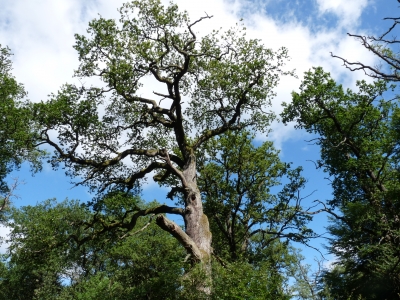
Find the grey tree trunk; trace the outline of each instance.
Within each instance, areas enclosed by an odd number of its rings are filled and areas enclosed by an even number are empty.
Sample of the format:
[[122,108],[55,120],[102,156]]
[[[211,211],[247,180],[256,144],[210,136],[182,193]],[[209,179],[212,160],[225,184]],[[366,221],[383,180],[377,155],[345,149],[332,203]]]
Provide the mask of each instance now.
[[185,210],[184,217],[186,233],[194,242],[200,252],[201,265],[208,279],[208,283],[204,283],[199,289],[207,294],[211,294],[211,254],[212,250],[211,246],[212,236],[207,216],[203,212],[203,207],[200,192],[197,185],[196,172],[196,160],[194,155],[192,153],[184,168],[182,173],[185,180],[185,190],[184,194],[185,200]]

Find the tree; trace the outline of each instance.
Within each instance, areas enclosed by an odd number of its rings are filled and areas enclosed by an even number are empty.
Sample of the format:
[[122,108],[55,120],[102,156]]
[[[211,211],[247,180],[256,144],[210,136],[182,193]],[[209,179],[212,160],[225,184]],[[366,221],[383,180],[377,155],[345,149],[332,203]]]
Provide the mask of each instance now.
[[[97,201],[98,211],[92,211],[78,201],[66,200],[58,203],[55,199],[45,201],[35,206],[27,206],[19,209],[13,208],[9,211],[11,232],[8,252],[3,257],[0,272],[0,299],[95,299],[99,297],[106,299],[199,299],[198,291],[188,288],[196,285],[195,276],[183,277],[183,270],[189,267],[189,263],[183,260],[185,249],[169,234],[158,227],[149,216],[138,220],[138,230],[128,232],[121,229],[94,236],[92,231],[99,231],[101,225],[94,220],[107,219],[111,223],[121,219],[126,211],[139,204],[143,207],[157,207],[157,203],[144,204],[140,199],[120,193],[112,193]],[[252,261],[238,260],[234,262],[226,262],[223,267],[216,261],[213,265],[213,288],[212,299],[289,299],[289,293],[284,275],[295,263],[292,249],[277,239],[257,251],[257,255],[253,255]],[[200,271],[198,280],[203,277]]]
[[265,142],[256,148],[254,138],[249,132],[228,132],[218,138],[212,139],[205,145],[203,155],[198,157],[198,182],[204,201],[204,210],[210,220],[210,226],[214,239],[213,244],[213,254],[222,267],[214,266],[214,285],[213,295],[217,299],[289,299],[288,280],[296,260],[295,251],[290,245],[289,240],[306,244],[309,239],[315,237],[314,233],[306,226],[311,217],[301,206],[301,191],[306,181],[300,174],[302,168],[291,169],[289,164],[280,161],[278,151],[274,149],[271,142]]
[[33,136],[33,123],[27,101],[25,101],[26,93],[22,84],[18,83],[11,73],[12,68],[11,55],[10,49],[6,47],[4,48],[0,46],[0,113],[1,117],[0,128],[0,197],[1,201],[0,206],[0,210],[3,210],[8,204],[16,183],[10,187],[7,184],[6,177],[14,168],[18,168],[24,160],[31,160],[33,169],[40,168],[38,156],[43,152],[33,148],[32,144]]
[[[176,4],[165,8],[157,0],[147,1],[134,1],[125,5],[120,9],[121,15],[120,23],[100,18],[89,23],[88,36],[76,35],[75,49],[79,52],[80,65],[75,75],[84,78],[98,78],[103,84],[98,87],[80,87],[66,85],[48,101],[33,105],[34,116],[40,127],[38,143],[50,145],[55,151],[50,160],[55,168],[62,162],[70,175],[98,192],[139,189],[139,182],[154,171],[154,180],[169,185],[171,189],[170,196],[181,195],[184,208],[162,207],[137,210],[130,223],[123,222],[112,224],[110,228],[118,227],[133,228],[138,218],[149,214],[157,214],[156,223],[176,238],[190,254],[193,262],[201,262],[206,273],[210,273],[211,235],[208,219],[204,213],[200,190],[197,184],[196,156],[207,141],[228,131],[240,131],[246,128],[265,131],[273,115],[265,113],[280,75],[289,74],[281,69],[287,57],[287,49],[281,49],[276,52],[266,48],[258,40],[246,39],[243,30],[238,26],[225,32],[214,31],[200,39],[193,29],[211,16],[206,15],[192,23],[186,12],[179,12]],[[140,88],[149,77],[158,84],[153,84],[153,98],[142,97]],[[176,214],[184,218],[185,231],[165,217],[162,213]],[[210,285],[204,284],[198,289],[210,294]]]
[[[397,31],[400,21],[400,17],[387,17],[383,19],[392,22],[391,26],[382,34],[379,36],[366,36],[348,33],[348,36],[352,37],[359,41],[363,47],[374,54],[378,59],[379,63],[375,66],[367,65],[362,62],[352,62],[345,58],[330,53],[332,57],[339,58],[343,63],[345,67],[352,71],[362,70],[367,75],[373,78],[389,81],[400,81],[400,57],[397,49],[395,48],[400,42],[397,38]],[[400,3],[399,0],[396,1]]]
[[[209,217],[212,231],[217,237],[213,245],[214,253],[220,256],[233,261],[243,256],[247,256],[253,251],[250,249],[262,249],[266,247],[276,239],[286,239],[304,243],[314,236],[313,232],[305,226],[312,218],[301,206],[302,199],[300,193],[305,184],[305,179],[300,175],[301,167],[291,171],[289,164],[280,161],[278,153],[273,147],[271,142],[265,142],[258,147],[253,145],[253,138],[248,131],[242,132],[229,132],[217,139],[212,139],[206,145],[204,154],[206,163],[199,165],[199,185],[205,200],[205,211]],[[279,193],[278,188],[286,178],[287,183]]]
[[[134,205],[140,203],[145,206],[138,198],[114,194],[101,199],[103,210],[95,213],[77,201],[66,200],[57,203],[55,199],[45,201],[35,206],[27,206],[20,209],[12,208],[9,215],[12,220],[9,224],[11,231],[8,252],[3,258],[0,286],[0,299],[94,299],[100,297],[107,299],[178,299],[182,270],[185,266],[181,259],[184,250],[172,236],[158,228],[153,222],[149,224],[149,218],[143,218],[137,222],[146,229],[128,233],[119,231],[109,232],[97,237],[92,236],[93,228],[89,224],[96,218],[104,217],[112,220],[120,217],[121,208],[128,210]],[[148,207],[153,206],[157,203],[151,203]],[[79,243],[85,238],[85,243]]]
[[399,111],[397,100],[384,100],[383,95],[388,88],[385,82],[380,81],[370,84],[361,81],[357,83],[359,91],[344,90],[320,68],[306,73],[305,78],[301,85],[299,93],[293,93],[293,102],[287,105],[282,115],[285,122],[296,121],[296,126],[316,135],[315,140],[321,149],[321,159],[316,162],[317,166],[324,169],[332,179],[333,197],[327,203],[319,202],[325,207],[321,210],[329,213],[332,218],[332,222],[328,229],[333,237],[330,241],[329,251],[337,257],[336,268],[326,272],[325,280],[327,284],[331,284],[331,291],[336,299],[355,299],[359,296],[371,299],[394,298],[400,293],[400,225],[399,212],[400,204],[398,196],[400,191],[399,176]]

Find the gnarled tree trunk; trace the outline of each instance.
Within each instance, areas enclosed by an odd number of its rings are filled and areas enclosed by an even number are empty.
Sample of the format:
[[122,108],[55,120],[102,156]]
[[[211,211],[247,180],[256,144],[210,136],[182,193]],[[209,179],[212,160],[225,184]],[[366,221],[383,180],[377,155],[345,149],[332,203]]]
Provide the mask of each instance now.
[[196,173],[196,163],[195,156],[192,154],[184,167],[183,174],[185,181],[185,188],[184,192],[185,208],[184,217],[186,232],[188,236],[192,239],[200,251],[201,260],[200,262],[208,280],[198,287],[198,289],[206,294],[211,294],[211,246],[212,236],[207,216],[204,214],[200,191],[197,186]]

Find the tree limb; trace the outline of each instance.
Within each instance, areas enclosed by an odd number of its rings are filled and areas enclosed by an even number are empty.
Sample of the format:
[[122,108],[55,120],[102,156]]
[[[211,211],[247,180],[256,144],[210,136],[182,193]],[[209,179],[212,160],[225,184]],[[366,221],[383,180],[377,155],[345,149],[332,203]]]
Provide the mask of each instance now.
[[198,262],[202,260],[202,256],[201,252],[192,239],[175,223],[169,220],[163,215],[158,215],[156,219],[156,222],[159,227],[168,232],[176,238],[188,252],[188,253],[192,255],[193,259]]

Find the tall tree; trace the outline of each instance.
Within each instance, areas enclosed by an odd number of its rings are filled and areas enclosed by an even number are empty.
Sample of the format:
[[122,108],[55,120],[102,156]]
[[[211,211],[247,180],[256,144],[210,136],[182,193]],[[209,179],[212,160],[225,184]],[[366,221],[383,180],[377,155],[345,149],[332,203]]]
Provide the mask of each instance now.
[[287,105],[282,115],[285,122],[296,121],[296,126],[316,135],[315,139],[321,150],[321,159],[315,163],[332,177],[333,199],[329,200],[322,211],[328,212],[332,218],[332,225],[328,228],[333,237],[330,242],[330,251],[338,258],[336,270],[327,273],[326,280],[332,284],[335,299],[356,299],[359,295],[368,299],[395,298],[400,292],[400,204],[398,196],[400,192],[399,161],[400,140],[398,130],[400,113],[396,99],[386,100],[382,97],[388,86],[381,81],[370,84],[358,82],[358,91],[345,90],[320,68],[315,68],[307,73],[298,93],[293,93],[293,102]]
[[[98,87],[80,87],[66,85],[48,101],[33,106],[35,115],[40,127],[40,143],[45,143],[53,147],[55,151],[51,159],[53,166],[64,163],[70,176],[83,179],[81,183],[101,192],[116,189],[138,189],[140,181],[155,171],[154,181],[170,183],[171,194],[178,193],[184,198],[183,208],[161,206],[148,210],[138,210],[129,224],[123,223],[111,225],[133,228],[138,217],[150,214],[158,214],[156,221],[159,226],[170,233],[185,247],[194,262],[202,262],[205,271],[210,272],[211,236],[208,219],[204,213],[201,195],[197,182],[196,152],[210,139],[231,130],[238,131],[248,128],[265,132],[273,115],[265,113],[280,75],[287,74],[281,69],[288,56],[285,48],[275,52],[264,47],[259,40],[246,39],[243,30],[238,26],[225,32],[214,31],[200,38],[194,29],[211,16],[206,16],[191,22],[186,12],[179,12],[175,4],[164,8],[158,0],[144,1],[134,1],[122,6],[120,23],[100,18],[89,23],[88,35],[76,35],[76,48],[81,63],[75,75],[79,77],[100,79],[103,84]],[[170,213],[184,217],[185,231],[161,214]],[[153,88],[153,98],[143,97],[141,88],[147,79],[155,82],[146,84]],[[205,283],[200,289],[210,294],[210,287]]]
[[12,74],[11,52],[9,48],[0,46],[0,113],[1,117],[0,128],[0,193],[1,198],[0,210],[3,210],[9,201],[13,187],[7,186],[6,177],[14,168],[18,168],[24,160],[31,160],[33,168],[39,168],[39,163],[38,156],[42,151],[33,148],[32,143],[34,139],[33,134],[33,124],[28,104],[26,100],[26,93],[22,84],[18,83]]

